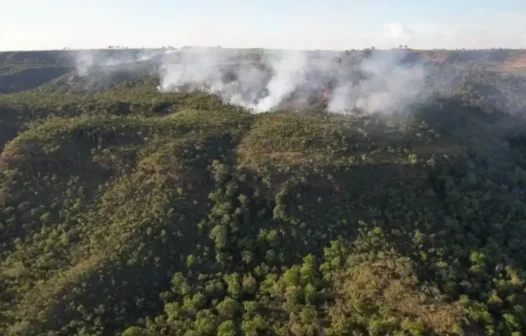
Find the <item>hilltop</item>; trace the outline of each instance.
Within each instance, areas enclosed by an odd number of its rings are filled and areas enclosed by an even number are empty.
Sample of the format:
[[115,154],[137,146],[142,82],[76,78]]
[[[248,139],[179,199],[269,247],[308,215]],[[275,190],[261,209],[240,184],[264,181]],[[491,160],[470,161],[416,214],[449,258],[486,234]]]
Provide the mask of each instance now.
[[[411,97],[415,104],[399,104],[400,113],[374,112],[358,107],[349,113],[329,113],[327,98],[336,91],[330,79],[297,107],[299,89],[287,96],[271,112],[255,113],[204,90],[160,90],[159,51],[127,50],[93,51],[103,63],[71,55],[72,51],[0,52],[0,319],[0,334],[5,335],[416,335],[520,335],[526,331],[526,176],[525,79],[519,70],[526,51],[404,51],[395,68],[424,64],[427,79],[449,79]],[[369,50],[318,55],[348,69],[379,51]],[[225,69],[247,62],[268,74],[259,49],[236,54]],[[368,80],[360,72],[356,82]]]

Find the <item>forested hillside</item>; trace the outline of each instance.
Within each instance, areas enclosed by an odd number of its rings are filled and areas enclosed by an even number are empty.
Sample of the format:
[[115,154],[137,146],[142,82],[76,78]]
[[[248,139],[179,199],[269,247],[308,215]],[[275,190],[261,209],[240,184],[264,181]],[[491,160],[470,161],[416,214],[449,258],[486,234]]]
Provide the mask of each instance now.
[[[431,76],[446,76],[446,69],[455,75],[427,98],[400,114],[370,113],[359,108],[347,114],[328,113],[325,99],[316,99],[304,108],[291,110],[285,104],[268,113],[254,113],[202,91],[161,92],[154,64],[136,59],[123,67],[91,69],[89,75],[79,74],[79,67],[66,52],[0,53],[0,330],[2,336],[120,335],[124,336],[189,335],[524,335],[526,328],[526,78],[509,69],[509,59],[519,59],[519,51],[485,51],[427,52]],[[372,50],[343,53],[335,62],[353,62],[346,57],[366,57]],[[252,50],[246,57],[257,63],[258,55]],[[497,52],[508,54],[503,60],[494,56]]]

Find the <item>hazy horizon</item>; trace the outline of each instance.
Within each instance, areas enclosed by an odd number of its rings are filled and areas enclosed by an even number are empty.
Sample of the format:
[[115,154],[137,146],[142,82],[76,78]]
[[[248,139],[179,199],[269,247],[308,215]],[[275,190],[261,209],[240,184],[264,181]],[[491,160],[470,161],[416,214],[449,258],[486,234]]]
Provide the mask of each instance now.
[[189,3],[170,2],[166,0],[139,1],[107,0],[95,0],[85,3],[62,0],[52,0],[45,2],[26,0],[15,2],[0,0],[4,16],[0,21],[0,50],[6,51],[19,50],[104,49],[110,46],[122,46],[130,48],[159,48],[165,46],[181,47],[186,46],[206,47],[323,50],[342,50],[370,48],[389,49],[403,44],[415,49],[487,49],[496,48],[517,49],[526,48],[526,2],[519,0],[469,0],[461,1],[372,0],[368,1],[358,0],[350,4],[343,0],[307,1],[302,2],[295,0],[273,1],[254,0],[249,3],[238,0],[227,0],[219,2],[210,0],[196,0]]
[[[345,51],[362,51],[370,48],[371,47],[342,49],[303,49],[281,48],[248,47],[227,47],[208,45],[210,46],[173,46],[143,47],[135,47],[117,46],[112,46],[89,48],[66,48],[32,49],[0,49],[0,53],[19,52],[36,52],[59,51],[79,52],[84,51],[134,51],[163,50],[167,49],[182,50],[186,48],[191,49],[212,49],[217,48],[231,50],[246,50],[257,49],[271,51],[287,51],[310,52],[320,51],[325,52],[333,52],[337,53]],[[405,50],[422,51],[480,51],[499,50],[522,51],[526,51],[526,47],[516,48],[491,47],[489,48],[434,48],[430,49],[424,48],[413,48],[409,47]],[[390,51],[399,49],[398,47],[386,48],[375,48],[376,51]]]

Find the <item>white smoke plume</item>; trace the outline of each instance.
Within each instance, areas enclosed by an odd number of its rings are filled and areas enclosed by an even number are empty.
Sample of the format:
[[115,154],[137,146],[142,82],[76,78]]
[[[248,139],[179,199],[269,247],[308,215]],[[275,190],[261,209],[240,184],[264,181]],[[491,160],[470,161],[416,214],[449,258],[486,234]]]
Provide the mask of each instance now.
[[[219,95],[226,103],[239,105],[255,112],[271,111],[283,105],[294,108],[300,108],[313,103],[324,94],[327,101],[327,111],[337,113],[349,113],[357,108],[368,111],[390,113],[408,108],[409,105],[425,98],[422,94],[427,74],[424,64],[418,62],[410,65],[403,65],[404,54],[398,51],[376,52],[354,64],[350,62],[336,62],[338,58],[346,60],[346,56],[336,53],[320,53],[297,51],[264,51],[258,61],[248,61],[246,56],[226,53],[219,49],[191,49],[181,51],[164,58],[161,65],[159,89],[164,92],[186,90],[199,90]],[[232,78],[225,78],[225,73],[230,73]]]
[[251,108],[259,112],[271,110],[277,106],[284,100],[286,96],[290,94],[306,80],[306,71],[308,70],[308,66],[306,57],[303,53],[294,51],[287,51],[282,54],[279,59],[271,59],[270,66],[274,75],[266,85],[266,89],[269,93],[265,97],[255,103]]
[[166,55],[160,68],[160,91],[200,90],[221,96],[226,103],[238,105],[257,112],[267,111],[277,106],[305,80],[305,71],[307,67],[306,57],[302,52],[288,51],[271,53],[267,51],[262,57],[262,62],[253,61],[240,55],[225,53],[218,49],[192,49]]
[[256,50],[239,50],[215,48],[187,48],[175,50],[158,50],[129,53],[123,52],[114,53],[84,52],[76,54],[75,58],[78,74],[86,76],[92,68],[111,67],[119,67],[143,61],[155,63],[160,81],[158,89],[162,92],[202,91],[220,96],[225,103],[241,106],[256,113],[271,111],[277,109],[299,109],[315,104],[320,104],[330,113],[351,113],[357,109],[367,112],[393,113],[408,110],[411,104],[425,102],[431,91],[425,88],[429,77],[427,65],[408,51],[395,50],[391,51],[355,51],[350,53],[332,52]]
[[328,110],[334,112],[345,112],[357,108],[372,112],[402,112],[412,104],[427,98],[425,88],[427,73],[424,64],[418,63],[404,66],[400,64],[402,53],[375,53],[360,63],[359,70],[364,78],[355,84],[348,80],[344,80],[342,84],[336,88],[329,102]]
[[78,51],[71,52],[71,57],[73,58],[78,75],[82,77],[88,76],[90,71],[94,69],[108,68],[112,67],[117,68],[121,65],[130,64],[150,60],[163,54],[165,52],[154,50],[129,51],[123,50],[118,50],[114,51],[110,50],[84,50]]

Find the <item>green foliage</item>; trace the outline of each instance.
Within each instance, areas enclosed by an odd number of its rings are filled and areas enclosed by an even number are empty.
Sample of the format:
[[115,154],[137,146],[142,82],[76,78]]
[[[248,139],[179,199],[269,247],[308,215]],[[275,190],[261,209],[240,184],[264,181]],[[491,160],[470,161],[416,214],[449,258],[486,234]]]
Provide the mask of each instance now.
[[[10,83],[10,94],[0,95],[0,140],[3,147],[0,158],[0,335],[15,335],[254,335],[519,335],[526,330],[526,193],[526,138],[523,121],[487,106],[519,110],[525,106],[519,99],[511,99],[522,82],[517,78],[499,81],[498,94],[488,95],[495,74],[472,72],[467,82],[455,88],[458,99],[442,98],[403,117],[353,116],[280,112],[256,115],[221,103],[220,98],[200,93],[158,93],[157,78],[116,76],[113,81],[101,76],[88,88],[86,80],[62,73],[67,62],[52,54],[1,54],[0,88]],[[24,87],[18,87],[28,75],[43,72]],[[258,50],[249,55],[258,60]]]

